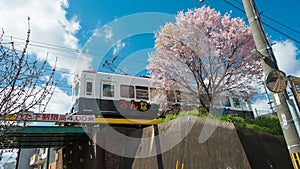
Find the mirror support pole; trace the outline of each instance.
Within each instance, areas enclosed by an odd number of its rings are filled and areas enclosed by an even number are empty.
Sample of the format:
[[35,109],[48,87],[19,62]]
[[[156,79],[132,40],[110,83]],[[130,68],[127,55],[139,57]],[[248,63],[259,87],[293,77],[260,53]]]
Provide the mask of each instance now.
[[[264,31],[260,17],[254,0],[242,0],[250,26],[257,50],[264,56],[267,58],[261,60],[261,64],[262,64],[265,75],[267,75],[274,70],[278,70],[278,66],[271,47]],[[278,117],[280,122],[290,155],[291,154],[300,152],[300,141],[294,122],[287,103],[287,94],[285,90],[283,91],[285,92],[277,93],[272,92],[273,99],[274,99]]]

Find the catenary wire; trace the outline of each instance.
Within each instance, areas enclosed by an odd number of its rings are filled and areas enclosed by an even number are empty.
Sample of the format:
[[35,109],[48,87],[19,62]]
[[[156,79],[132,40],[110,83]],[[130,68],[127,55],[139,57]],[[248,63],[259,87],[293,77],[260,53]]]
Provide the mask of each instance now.
[[[274,27],[269,24],[268,24],[264,22],[261,22],[267,27],[268,27],[273,30],[277,32],[278,33],[279,33],[292,40],[299,44],[300,44],[300,41],[299,41],[296,39],[287,34],[282,31],[281,31]],[[227,0],[223,0],[224,2],[240,11],[245,14],[245,11],[239,7],[233,4]]]

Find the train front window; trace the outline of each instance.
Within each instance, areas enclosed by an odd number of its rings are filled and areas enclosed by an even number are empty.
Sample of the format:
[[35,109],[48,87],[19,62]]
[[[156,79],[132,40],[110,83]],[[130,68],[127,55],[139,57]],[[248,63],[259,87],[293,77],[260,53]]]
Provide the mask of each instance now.
[[103,83],[102,88],[103,86],[102,90],[103,88],[103,96],[106,97],[114,97],[114,85],[110,83]]
[[120,96],[123,98],[134,98],[134,86],[126,85],[120,85]]
[[92,89],[93,85],[92,87],[92,82],[88,81],[86,83],[86,95],[92,95]]

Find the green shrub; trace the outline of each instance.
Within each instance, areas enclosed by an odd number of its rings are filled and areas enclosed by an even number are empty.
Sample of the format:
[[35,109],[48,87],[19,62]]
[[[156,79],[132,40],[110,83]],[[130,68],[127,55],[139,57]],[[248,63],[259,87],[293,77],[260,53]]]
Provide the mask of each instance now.
[[206,115],[201,113],[200,114],[198,110],[195,110],[191,111],[186,111],[182,112],[178,115],[168,115],[164,118],[160,118],[161,122],[166,122],[183,116],[194,115],[201,117],[208,118],[220,119],[222,121],[228,122],[232,123],[236,125],[244,126],[251,129],[265,133],[266,133],[270,134],[274,136],[283,137],[282,129],[281,128],[280,123],[277,116],[272,116],[268,117],[264,116],[260,116],[254,119],[246,120],[240,117],[229,114],[225,116],[217,117],[209,117]]
[[275,136],[283,136],[283,134],[278,117],[276,116],[272,116],[268,117],[264,116],[260,116],[254,119],[246,121],[248,129],[249,128],[250,128],[266,133],[268,133]]
[[201,113],[200,114],[198,110],[193,110],[191,111],[185,111],[181,112],[177,115],[175,114],[171,114],[167,115],[163,118],[159,118],[162,122],[166,122],[177,118],[180,117],[191,115],[193,115],[201,117],[207,117],[207,115]]
[[200,114],[207,114],[207,109],[204,107],[200,107],[199,110]]
[[228,114],[224,116],[221,116],[220,120],[227,122],[230,122],[235,124],[244,125],[245,120],[243,118],[236,116],[230,115],[232,114]]
[[159,118],[159,120],[163,121],[161,122],[166,122],[177,118],[179,116],[177,115],[173,114],[175,115],[171,114],[169,115],[167,115],[167,116],[163,118]]
[[202,114],[200,113],[196,110],[191,110],[193,111],[184,111],[179,113],[179,114],[180,117],[184,116],[193,115],[199,116]]

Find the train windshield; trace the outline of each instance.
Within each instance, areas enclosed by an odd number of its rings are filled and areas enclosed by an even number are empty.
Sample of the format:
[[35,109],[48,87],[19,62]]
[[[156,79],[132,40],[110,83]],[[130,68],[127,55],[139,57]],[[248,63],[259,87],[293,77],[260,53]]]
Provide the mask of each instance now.
[[79,94],[79,83],[78,81],[75,85],[74,90],[73,94],[74,92],[74,96],[78,96]]

